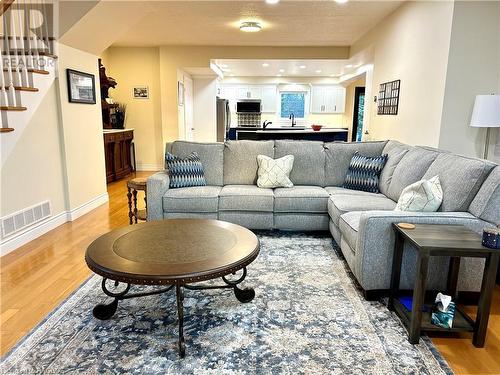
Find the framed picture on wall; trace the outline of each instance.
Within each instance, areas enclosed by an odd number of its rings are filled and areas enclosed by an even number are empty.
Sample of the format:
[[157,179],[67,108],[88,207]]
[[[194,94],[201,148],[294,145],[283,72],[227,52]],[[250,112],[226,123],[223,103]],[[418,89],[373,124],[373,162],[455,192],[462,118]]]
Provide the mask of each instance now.
[[380,84],[379,89],[378,102],[378,106],[377,115],[397,115],[398,113],[399,102],[400,88],[400,80],[396,80],[394,81],[387,82]]
[[82,72],[70,69],[67,69],[67,76],[68,96],[69,102],[73,103],[92,104],[96,104],[95,81],[95,76],[92,74]]
[[184,104],[184,86],[183,82],[178,81],[178,104],[179,106],[183,106]]
[[136,99],[148,99],[149,97],[149,90],[148,86],[134,86],[133,89],[133,98]]

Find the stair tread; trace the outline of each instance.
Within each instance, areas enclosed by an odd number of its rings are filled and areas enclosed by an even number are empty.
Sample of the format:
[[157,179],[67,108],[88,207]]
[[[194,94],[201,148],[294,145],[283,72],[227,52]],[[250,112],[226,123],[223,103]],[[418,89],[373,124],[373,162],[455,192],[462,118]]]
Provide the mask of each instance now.
[[0,133],[2,133],[11,132],[15,130],[13,128],[5,127],[0,127]]
[[0,110],[11,111],[24,111],[28,109],[26,107],[18,106],[0,106]]
[[[27,69],[28,73],[31,73],[42,74],[46,75],[50,74],[50,72],[45,70],[29,68]],[[6,68],[3,69],[4,72],[8,72],[10,70]],[[13,72],[15,71],[14,69]]]
[[[24,37],[16,36],[17,37],[9,36],[8,37],[9,40],[13,40],[14,38],[18,40],[23,39],[23,40],[27,40],[29,38],[25,36]],[[54,37],[41,37],[43,38],[38,38],[39,40],[43,40],[45,39],[53,41],[57,39]],[[1,37],[0,35],[0,40],[6,39],[5,38],[5,36],[3,34]],[[33,39],[32,37],[31,39]]]
[[[25,86],[14,86],[14,89],[19,91],[23,91],[38,92],[39,90],[38,88]],[[3,89],[8,90],[8,87],[0,87],[0,89]]]
[[[8,51],[2,51],[2,55],[31,55],[31,53],[30,52],[22,51],[15,52],[11,51],[7,52]],[[58,56],[46,52],[38,51],[32,51],[33,53],[37,52],[39,56],[44,56],[56,59],[58,58]]]

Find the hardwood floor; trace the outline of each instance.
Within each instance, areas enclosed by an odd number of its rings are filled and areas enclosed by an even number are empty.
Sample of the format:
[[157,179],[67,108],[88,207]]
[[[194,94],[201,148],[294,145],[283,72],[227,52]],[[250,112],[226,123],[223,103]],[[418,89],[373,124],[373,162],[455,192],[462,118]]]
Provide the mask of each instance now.
[[[126,194],[126,179],[108,185],[110,200],[108,204],[101,206],[71,223],[67,223],[7,255],[0,258],[1,296],[1,314],[0,318],[1,332],[1,354],[4,354],[91,275],[91,271],[87,267],[84,260],[84,253],[88,245],[100,235],[114,228],[128,225],[128,210]],[[432,339],[438,348],[457,374],[500,374],[500,286],[496,286],[485,348],[479,349],[473,346],[469,335]],[[136,175],[144,177],[150,174],[143,172]],[[143,206],[143,199],[138,199],[139,204]],[[469,311],[474,312],[472,306]]]

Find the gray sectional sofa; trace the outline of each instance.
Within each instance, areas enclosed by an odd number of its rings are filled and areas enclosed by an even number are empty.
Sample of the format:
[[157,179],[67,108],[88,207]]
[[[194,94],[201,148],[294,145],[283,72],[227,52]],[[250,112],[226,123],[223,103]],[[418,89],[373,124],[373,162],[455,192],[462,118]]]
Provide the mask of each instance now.
[[[168,172],[160,172],[147,179],[148,220],[193,217],[217,219],[236,223],[251,229],[275,229],[300,231],[329,230],[340,248],[352,272],[365,292],[389,289],[394,239],[391,223],[398,222],[452,224],[462,224],[479,233],[486,227],[500,224],[500,167],[492,162],[457,155],[426,147],[415,147],[392,141],[353,143],[275,140],[277,141],[229,141],[225,143],[197,143],[178,141],[166,145],[168,151],[183,158],[195,150],[202,161],[208,186],[170,189]],[[438,213],[415,213],[394,211],[399,195],[406,186],[423,178],[430,178],[439,175],[443,190],[443,203]],[[351,157],[357,151],[364,155],[375,156],[388,153],[388,159],[380,177],[380,193],[376,194],[342,188]],[[291,188],[263,189],[256,186],[257,172],[257,157],[260,153],[275,158],[294,154],[294,165],[290,177],[295,186]],[[465,291],[478,291],[481,283],[483,260],[468,259],[462,263],[458,289]],[[437,258],[430,263],[428,286],[434,289],[444,288],[449,259]],[[413,286],[416,251],[408,244],[403,263],[401,286],[409,289]]]

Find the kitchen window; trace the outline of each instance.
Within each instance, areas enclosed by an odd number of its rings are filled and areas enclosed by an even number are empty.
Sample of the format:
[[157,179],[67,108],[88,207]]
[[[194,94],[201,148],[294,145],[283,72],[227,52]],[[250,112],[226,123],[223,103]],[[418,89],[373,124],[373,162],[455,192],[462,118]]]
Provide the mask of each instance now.
[[280,91],[280,118],[284,119],[288,119],[292,112],[296,119],[301,119],[305,118],[306,110],[306,98],[307,92],[303,91],[292,91],[294,92]]

